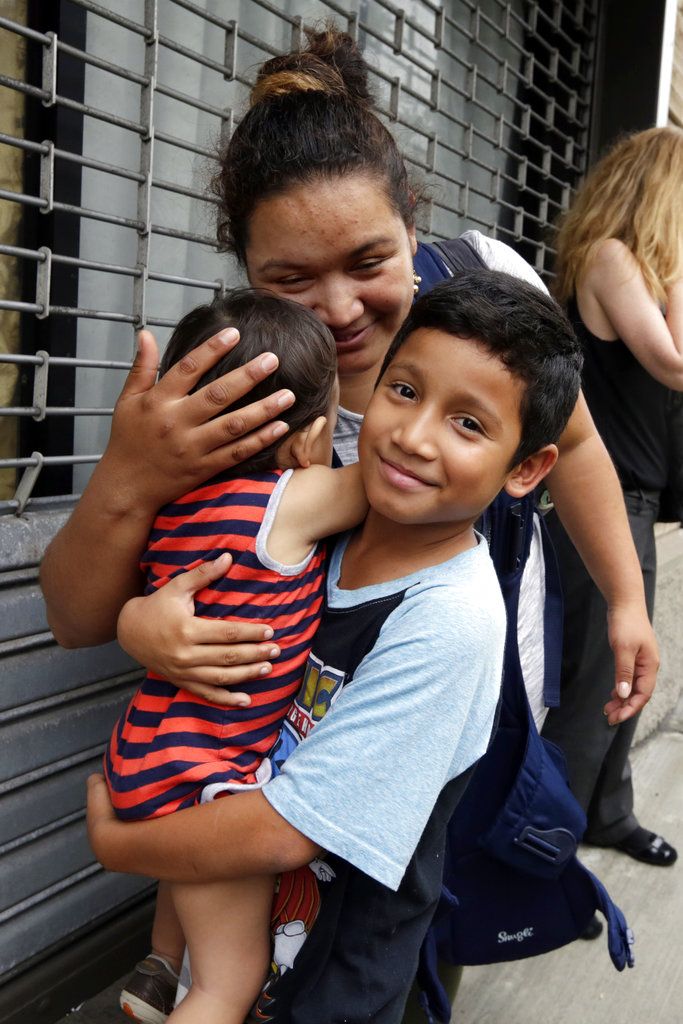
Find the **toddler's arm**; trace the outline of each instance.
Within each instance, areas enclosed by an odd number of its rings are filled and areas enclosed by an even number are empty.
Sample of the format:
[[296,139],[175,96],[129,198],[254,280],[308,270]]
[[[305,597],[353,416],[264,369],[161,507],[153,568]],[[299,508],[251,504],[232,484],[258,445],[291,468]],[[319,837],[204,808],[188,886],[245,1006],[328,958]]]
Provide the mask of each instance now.
[[267,547],[271,556],[286,564],[295,564],[303,560],[317,541],[356,526],[366,517],[368,507],[359,464],[334,469],[320,465],[295,470],[283,493],[268,539]]

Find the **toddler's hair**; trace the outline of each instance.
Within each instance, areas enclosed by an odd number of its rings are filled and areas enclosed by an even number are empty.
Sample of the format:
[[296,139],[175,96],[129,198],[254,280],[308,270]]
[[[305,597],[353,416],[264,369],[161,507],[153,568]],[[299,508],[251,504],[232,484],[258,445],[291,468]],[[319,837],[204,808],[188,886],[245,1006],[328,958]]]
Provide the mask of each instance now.
[[437,285],[426,295],[417,300],[389,348],[380,373],[380,377],[411,334],[422,328],[435,329],[457,337],[475,339],[504,363],[511,374],[524,382],[525,389],[520,408],[521,442],[511,462],[512,467],[547,444],[556,442],[564,429],[578,398],[583,360],[580,346],[569,321],[555,300],[535,286],[505,273],[483,269],[467,271]]
[[[230,404],[229,411],[237,410],[284,388],[291,390],[296,396],[296,403],[276,417],[289,424],[289,434],[295,433],[327,413],[336,377],[336,346],[331,332],[308,308],[264,290],[241,288],[216,297],[210,304],[197,307],[181,319],[172,334],[161,360],[159,373],[162,377],[171,367],[205,340],[227,327],[234,327],[240,331],[240,341],[201,378],[192,390],[197,390],[263,353],[274,352],[280,364],[274,372],[245,395]],[[276,468],[276,451],[289,435],[285,435],[262,451],[234,468],[235,475]]]

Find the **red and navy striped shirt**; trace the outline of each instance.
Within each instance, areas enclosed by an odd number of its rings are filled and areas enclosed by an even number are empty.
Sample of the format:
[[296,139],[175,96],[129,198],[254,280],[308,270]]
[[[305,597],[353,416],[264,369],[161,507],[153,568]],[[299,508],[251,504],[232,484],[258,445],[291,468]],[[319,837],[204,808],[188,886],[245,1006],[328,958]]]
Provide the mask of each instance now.
[[235,478],[222,474],[161,509],[155,521],[141,566],[147,575],[147,594],[179,574],[229,551],[234,560],[228,575],[195,594],[196,615],[230,621],[258,621],[271,626],[281,651],[270,675],[238,687],[252,698],[247,708],[223,708],[193,695],[150,672],[115,727],[105,758],[105,772],[116,813],[122,819],[134,820],[163,815],[199,802],[203,788],[214,783],[254,783],[256,770],[277,739],[282,722],[299,687],[313,637],[320,621],[325,577],[324,548],[319,544],[301,566],[285,567],[273,562],[265,550],[267,534],[286,481],[281,470]]

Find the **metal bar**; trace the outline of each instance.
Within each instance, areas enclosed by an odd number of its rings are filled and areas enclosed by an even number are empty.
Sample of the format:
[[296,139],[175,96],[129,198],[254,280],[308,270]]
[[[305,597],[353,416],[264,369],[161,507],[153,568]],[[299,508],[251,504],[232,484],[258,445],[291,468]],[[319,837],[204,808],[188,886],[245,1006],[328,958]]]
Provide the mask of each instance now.
[[87,359],[76,357],[53,356],[47,353],[42,354],[44,358],[38,355],[28,355],[0,353],[0,363],[40,366],[45,361],[54,366],[94,368],[125,370],[131,369],[132,362]]
[[143,327],[146,323],[146,298],[151,239],[150,227],[151,215],[152,174],[154,147],[154,102],[158,69],[159,47],[158,14],[156,0],[145,0],[145,25],[148,31],[145,40],[144,70],[147,84],[141,89],[140,106],[140,119],[145,127],[140,149],[140,172],[142,179],[138,187],[137,212],[139,224],[138,233],[136,275],[133,288],[133,314],[136,327]]
[[45,45],[50,41],[46,35],[17,22],[4,17],[0,17],[0,28],[4,29],[25,38],[39,43]]
[[83,51],[60,40],[57,44],[58,50],[83,61],[83,62],[129,81],[134,82],[143,86],[147,84],[145,77],[134,72],[105,60],[91,53]]
[[101,458],[101,455],[82,455],[60,456],[50,456],[42,457],[42,463],[38,457],[38,453],[35,453],[29,457],[10,459],[0,459],[0,469],[13,468],[22,468],[43,465],[58,465],[71,466],[81,464],[97,463]]
[[88,408],[78,407],[47,407],[34,406],[30,407],[0,407],[0,416],[29,417],[39,420],[43,419],[47,416],[112,416],[113,409]]
[[163,142],[166,144],[171,145],[210,159],[216,159],[216,155],[215,151],[201,146],[196,143],[176,137],[164,132],[156,132],[155,135],[157,142]]
[[91,13],[100,16],[105,20],[119,25],[141,36],[146,37],[147,33],[147,27],[141,24],[116,13],[90,0],[71,0],[72,3]]
[[198,98],[187,95],[162,84],[156,84],[156,90],[157,94],[176,100],[193,108],[214,115],[222,120],[227,120],[230,116],[230,111],[224,108],[220,108]]

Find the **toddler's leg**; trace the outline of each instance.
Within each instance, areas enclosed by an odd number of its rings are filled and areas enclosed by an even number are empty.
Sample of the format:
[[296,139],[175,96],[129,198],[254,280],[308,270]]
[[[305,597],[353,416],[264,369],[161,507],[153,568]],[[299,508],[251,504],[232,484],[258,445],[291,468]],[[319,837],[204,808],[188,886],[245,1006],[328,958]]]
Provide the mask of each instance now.
[[159,882],[151,939],[152,953],[162,957],[170,963],[177,974],[179,972],[185,945],[185,940],[180,922],[176,912],[169,883],[163,881]]
[[173,884],[171,888],[175,906],[186,940],[189,954],[192,983],[189,993],[169,1017],[169,1024],[242,1024],[256,998],[265,979],[270,958],[270,938],[269,925],[275,880],[270,875],[236,881],[202,884]]
[[151,952],[138,965],[126,980],[119,997],[119,1005],[130,1016],[147,1024],[161,1024],[171,1012],[175,1003],[178,979],[185,943],[181,927],[175,909],[169,884],[162,881],[159,886],[152,932]]

